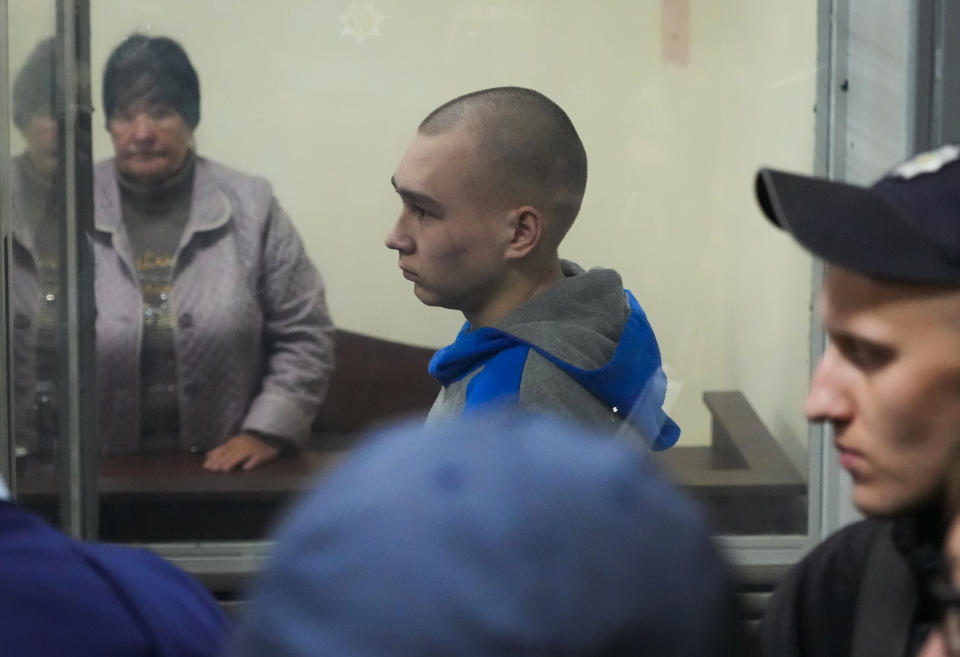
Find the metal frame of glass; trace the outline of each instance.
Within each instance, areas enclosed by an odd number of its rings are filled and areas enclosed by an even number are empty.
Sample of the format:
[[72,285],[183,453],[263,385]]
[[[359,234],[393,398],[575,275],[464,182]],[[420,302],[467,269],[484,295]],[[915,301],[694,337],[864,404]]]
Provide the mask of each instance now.
[[[14,464],[15,460],[10,411],[13,407],[10,380],[10,346],[5,329],[0,334],[0,369],[0,400],[4,401],[0,412],[0,474],[13,491],[16,486]],[[0,272],[8,272],[9,252],[10,219],[12,212],[10,173],[10,130],[8,121],[4,120],[0,122],[0,245]],[[9,24],[7,0],[0,0],[0,25],[5,26],[0,31],[0,117],[11,117],[11,107],[8,54],[9,50],[7,28]],[[3,326],[7,327],[7,282],[8,278],[4,275],[0,293],[0,315],[3,319]]]
[[92,157],[89,151],[91,124],[89,45],[90,33],[88,0],[62,0],[57,7],[57,31],[62,79],[57,89],[55,113],[58,118],[59,149],[62,156],[62,184],[56,186],[63,196],[64,222],[60,253],[61,271],[59,309],[63,330],[58,340],[61,366],[59,387],[63,392],[59,418],[59,434],[62,444],[60,469],[63,483],[61,494],[61,515],[65,529],[74,535],[89,538],[95,537],[97,524],[95,403],[93,262],[86,238],[93,224]]

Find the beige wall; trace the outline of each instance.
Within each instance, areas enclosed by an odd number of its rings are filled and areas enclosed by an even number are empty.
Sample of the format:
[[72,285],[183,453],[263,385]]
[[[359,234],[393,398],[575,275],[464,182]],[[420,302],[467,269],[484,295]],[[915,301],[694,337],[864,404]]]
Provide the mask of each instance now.
[[[811,262],[782,235],[765,227],[752,199],[752,176],[760,163],[809,172],[813,161],[816,66],[816,3],[790,0],[690,0],[686,38],[687,65],[664,61],[661,11],[684,5],[683,0],[629,0],[589,3],[578,0],[376,0],[369,2],[298,0],[92,0],[94,103],[99,109],[99,77],[110,50],[130,31],[173,36],[187,49],[202,79],[202,120],[196,135],[201,153],[270,179],[327,281],[334,319],[344,328],[430,346],[448,343],[463,320],[456,312],[421,306],[382,241],[400,206],[388,181],[418,121],[438,104],[460,93],[488,86],[512,84],[535,87],[555,99],[570,115],[586,144],[591,174],[581,217],[562,246],[562,254],[587,266],[615,266],[643,305],[658,335],[671,379],[671,410],[691,444],[709,440],[709,419],[700,397],[704,390],[742,389],[770,427],[802,465],[806,429],[799,410],[807,380]],[[361,41],[343,33],[342,16],[352,7],[371,7],[382,17],[376,33]],[[110,155],[109,140],[96,113],[95,151],[98,158]]]

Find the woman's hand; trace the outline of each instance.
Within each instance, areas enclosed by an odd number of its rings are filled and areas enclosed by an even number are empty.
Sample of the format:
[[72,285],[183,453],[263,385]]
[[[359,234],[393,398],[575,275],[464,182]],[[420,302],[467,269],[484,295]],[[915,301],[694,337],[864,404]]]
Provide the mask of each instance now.
[[249,471],[279,456],[279,449],[250,434],[242,433],[207,452],[203,467],[208,470],[215,471],[230,471],[241,465],[242,470]]

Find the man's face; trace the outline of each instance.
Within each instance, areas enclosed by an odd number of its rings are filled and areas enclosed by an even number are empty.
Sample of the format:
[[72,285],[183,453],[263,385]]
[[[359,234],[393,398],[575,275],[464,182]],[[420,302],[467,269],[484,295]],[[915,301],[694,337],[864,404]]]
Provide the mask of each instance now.
[[510,223],[510,212],[484,192],[488,185],[476,164],[473,142],[465,128],[458,128],[440,135],[417,135],[409,145],[391,181],[403,202],[400,215],[385,241],[387,247],[398,251],[400,268],[404,277],[413,282],[415,295],[425,304],[460,310],[475,327],[487,322],[507,286],[505,253],[513,234]]
[[178,171],[183,164],[192,144],[192,131],[182,115],[174,109],[165,105],[142,101],[125,108],[118,108],[110,118],[108,127],[114,144],[116,165],[119,171],[139,182],[162,182]]
[[853,476],[853,503],[867,515],[891,515],[922,505],[939,492],[950,458],[960,438],[960,291],[878,281],[834,266],[828,270],[821,300],[821,314],[831,341],[816,370],[804,409],[810,420],[832,422],[841,465]]

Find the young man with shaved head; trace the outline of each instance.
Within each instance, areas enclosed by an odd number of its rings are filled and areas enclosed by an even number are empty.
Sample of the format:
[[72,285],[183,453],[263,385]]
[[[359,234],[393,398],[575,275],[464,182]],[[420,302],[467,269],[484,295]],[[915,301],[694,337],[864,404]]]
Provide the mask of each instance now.
[[612,269],[585,270],[558,256],[559,245],[579,212],[587,177],[586,151],[565,111],[541,93],[525,88],[505,87],[482,90],[461,96],[437,108],[420,124],[391,181],[403,203],[399,219],[385,240],[388,248],[398,251],[400,268],[423,303],[462,311],[467,322],[454,342],[436,353],[429,369],[443,387],[431,411],[430,419],[467,412],[493,404],[519,406],[529,410],[560,415],[609,430],[635,431],[656,450],[672,446],[680,430],[661,409],[667,385],[656,340],[641,308]]
[[948,145],[898,166],[869,189],[762,169],[757,179],[757,197],[767,217],[828,264],[819,308],[830,342],[813,376],[805,410],[810,420],[830,423],[840,464],[853,478],[853,502],[868,518],[842,529],[815,549],[785,577],[769,606],[761,631],[764,653],[773,657],[810,656],[899,657],[915,654],[944,609],[933,584],[942,574],[941,552],[947,523],[943,510],[946,475],[960,441],[960,148]]

